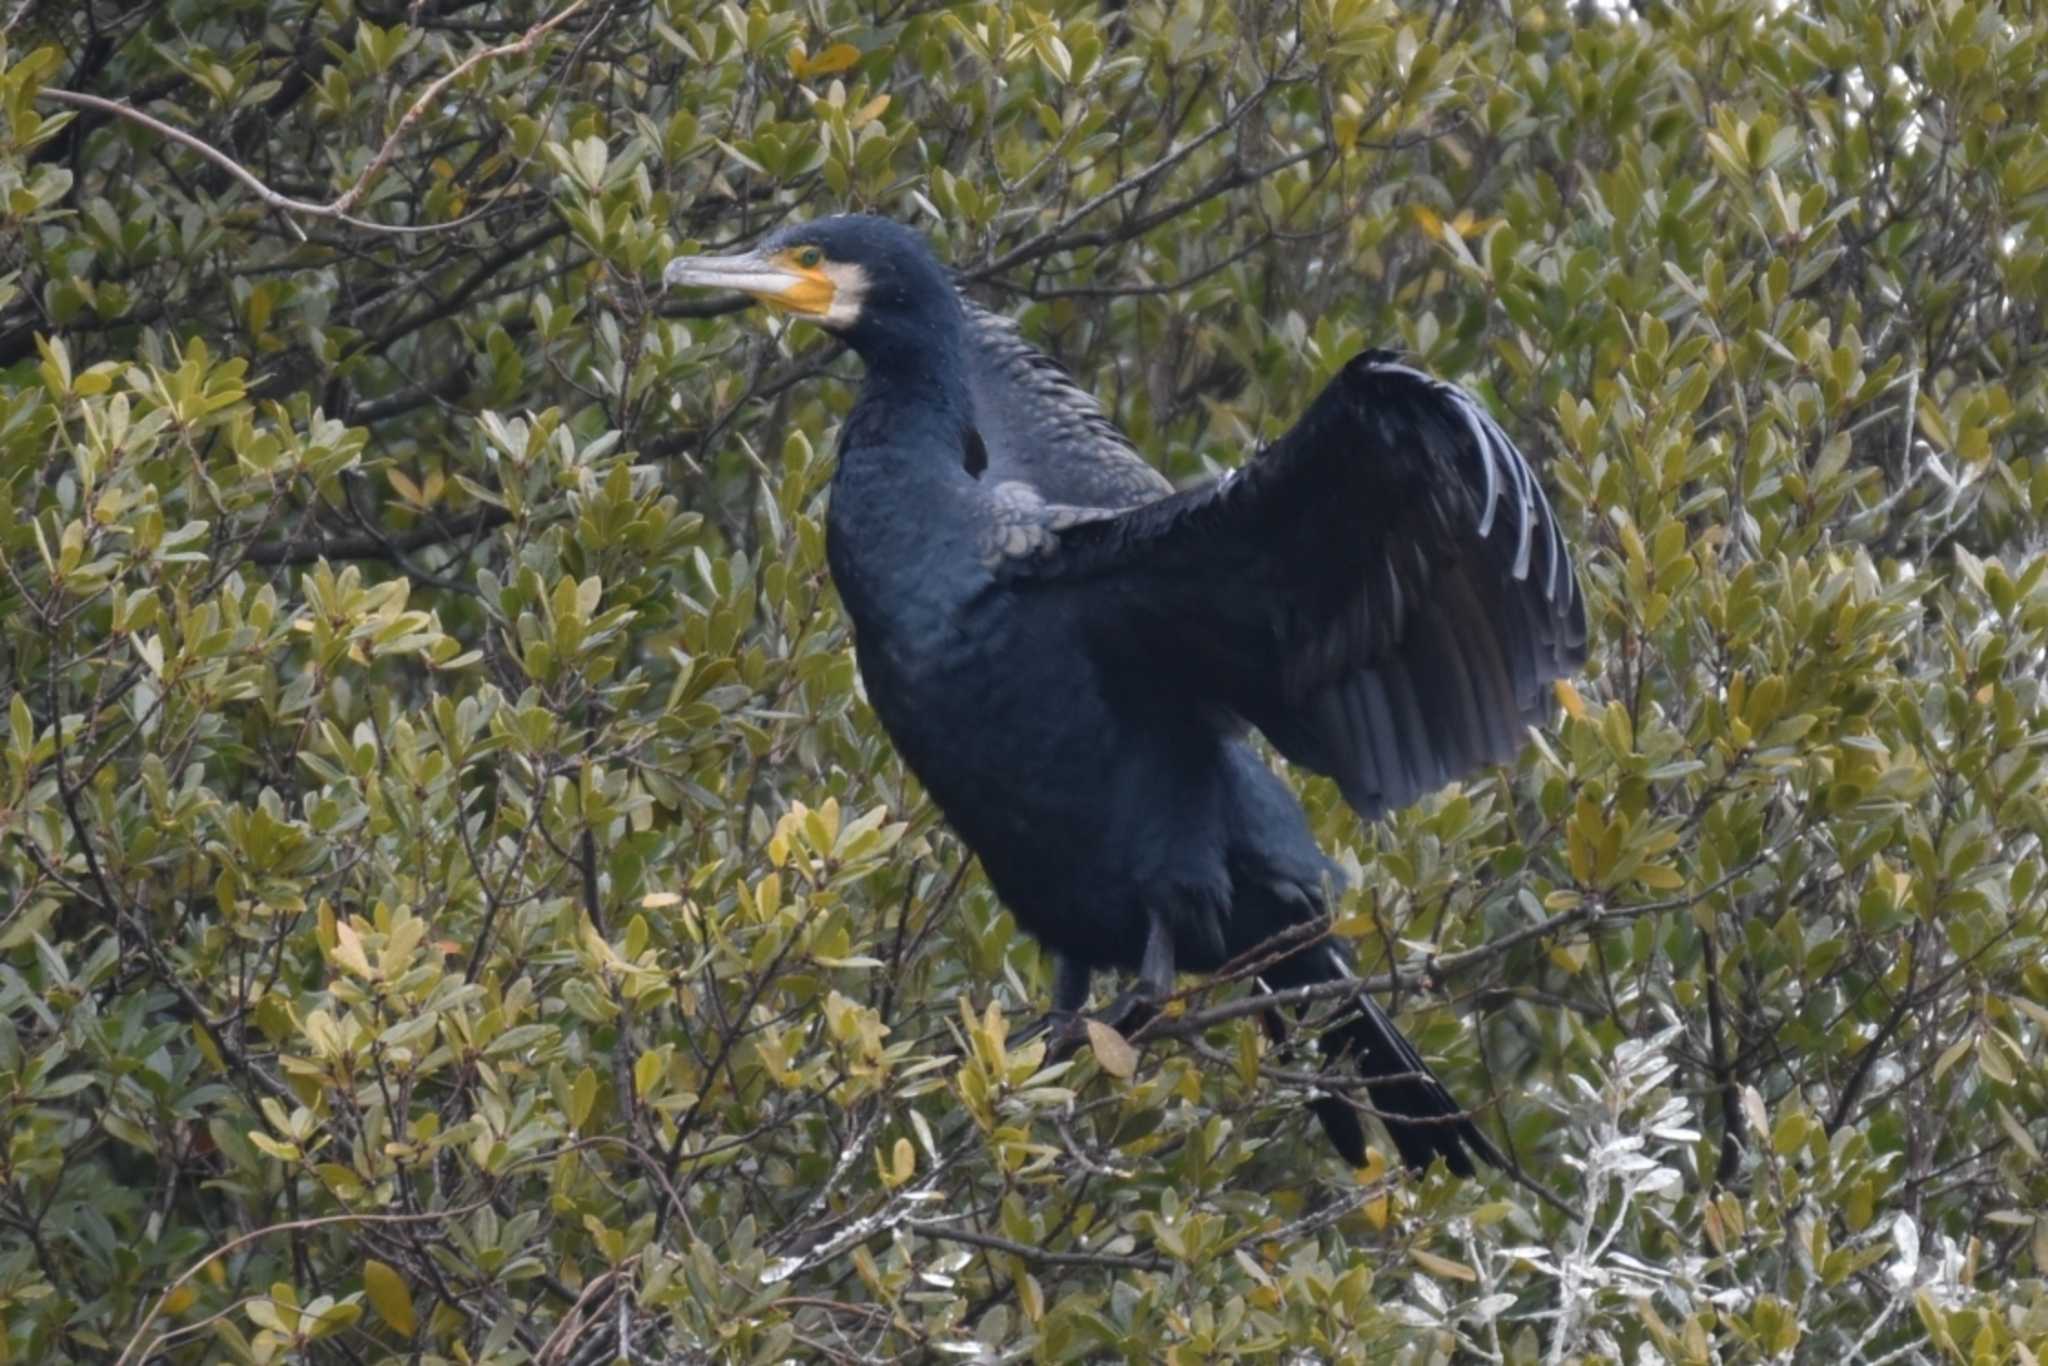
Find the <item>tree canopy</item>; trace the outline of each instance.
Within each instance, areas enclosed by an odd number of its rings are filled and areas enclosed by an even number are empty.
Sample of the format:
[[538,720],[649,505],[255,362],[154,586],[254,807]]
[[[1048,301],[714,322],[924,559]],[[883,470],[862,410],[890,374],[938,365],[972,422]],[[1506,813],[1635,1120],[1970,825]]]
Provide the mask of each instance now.
[[[2048,1346],[2048,889],[2043,886],[2048,385],[2048,27],[2023,7],[1879,0],[1496,0],[1044,0],[424,0],[26,4],[0,24],[0,1358],[144,1362],[997,1360],[2036,1361]],[[1319,838],[1351,874],[1337,923],[1422,1050],[1514,1160],[1522,1180],[1341,1167],[1297,1112],[1313,1050],[1265,1042],[1237,984],[1187,984],[1176,1019],[1140,1049],[1106,1033],[1065,1064],[1006,1037],[1045,1002],[1049,975],[887,744],[861,695],[820,532],[833,436],[858,368],[825,334],[659,287],[667,260],[843,208],[888,214],[928,233],[970,297],[1017,319],[1176,480],[1242,461],[1360,347],[1382,344],[1474,389],[1537,462],[1583,565],[1593,658],[1519,762],[1362,827],[1324,780],[1301,783]]]

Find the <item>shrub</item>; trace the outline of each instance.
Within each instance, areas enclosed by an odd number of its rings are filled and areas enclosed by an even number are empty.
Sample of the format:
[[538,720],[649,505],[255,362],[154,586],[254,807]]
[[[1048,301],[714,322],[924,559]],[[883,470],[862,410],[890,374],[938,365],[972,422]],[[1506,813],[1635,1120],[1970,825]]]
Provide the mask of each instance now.
[[[2048,1350],[2042,663],[2048,72],[2040,24],[2014,11],[1850,1],[1397,6],[1384,0],[988,3],[219,4],[16,6],[0,32],[0,676],[7,714],[0,808],[0,1346],[13,1360],[866,1360],[946,1355],[1047,1359],[2031,1360]],[[821,550],[830,443],[857,370],[824,336],[657,287],[670,256],[849,206],[926,229],[974,296],[1018,317],[1176,478],[1244,459],[1358,347],[1392,343],[1477,388],[1542,465],[1582,556],[1596,656],[1523,760],[1363,829],[1321,781],[1303,786],[1320,837],[1356,874],[1338,920],[1458,1094],[1478,1101],[1531,1184],[1341,1169],[1298,1114],[1300,1053],[1268,1049],[1242,1018],[1140,1053],[1055,1063],[1007,1035],[1045,1001],[1048,975],[894,755],[862,698]]]

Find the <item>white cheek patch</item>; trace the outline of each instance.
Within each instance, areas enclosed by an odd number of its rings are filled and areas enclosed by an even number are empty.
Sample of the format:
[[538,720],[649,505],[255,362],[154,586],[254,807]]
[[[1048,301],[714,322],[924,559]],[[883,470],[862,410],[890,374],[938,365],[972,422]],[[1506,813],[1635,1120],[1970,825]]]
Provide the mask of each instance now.
[[849,262],[830,262],[822,268],[834,287],[832,301],[818,321],[827,327],[844,328],[853,325],[859,318],[868,287],[868,279],[863,267]]

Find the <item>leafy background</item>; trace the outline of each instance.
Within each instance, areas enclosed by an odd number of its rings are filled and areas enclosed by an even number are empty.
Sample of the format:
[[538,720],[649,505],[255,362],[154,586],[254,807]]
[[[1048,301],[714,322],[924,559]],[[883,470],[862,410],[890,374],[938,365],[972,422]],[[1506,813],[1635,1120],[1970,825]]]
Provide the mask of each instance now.
[[[599,1361],[988,1360],[2033,1361],[2048,1352],[2043,741],[2048,55],[2028,7],[1861,0],[1395,4],[1389,0],[861,1],[23,1],[0,19],[0,645],[0,1352],[13,1360]],[[883,739],[860,693],[820,543],[832,437],[858,371],[823,335],[657,288],[665,260],[841,207],[882,211],[923,227],[975,297],[1020,318],[1176,478],[1241,460],[1359,346],[1393,343],[1478,390],[1537,459],[1581,550],[1594,657],[1523,760],[1363,829],[1319,781],[1304,788],[1320,837],[1356,874],[1339,923],[1456,1091],[1480,1105],[1530,1184],[1342,1169],[1299,1115],[1302,1060],[1232,1019],[1139,1053],[1054,1065],[1004,1035],[1045,1000],[1048,976]]]

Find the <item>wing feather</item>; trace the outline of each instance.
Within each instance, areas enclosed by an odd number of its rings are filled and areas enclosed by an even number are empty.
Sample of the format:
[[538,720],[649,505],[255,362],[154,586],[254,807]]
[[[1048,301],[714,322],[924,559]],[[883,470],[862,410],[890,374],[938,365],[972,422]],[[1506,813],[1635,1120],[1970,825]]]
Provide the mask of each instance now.
[[1585,608],[1558,520],[1527,460],[1477,399],[1379,351],[1352,360],[1273,447],[1222,479],[1056,531],[1001,568],[1015,582],[1069,595],[1101,660],[1256,725],[1287,758],[1335,778],[1350,803],[1368,817],[1399,806],[1482,766],[1511,759],[1551,706],[1551,682],[1584,663]]

